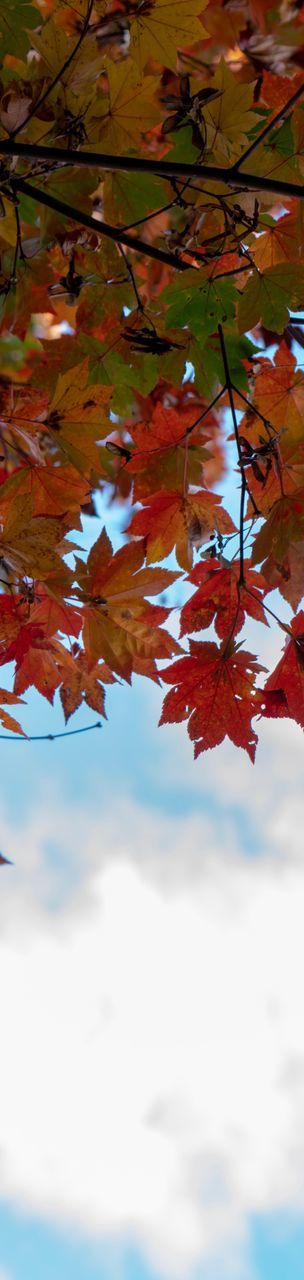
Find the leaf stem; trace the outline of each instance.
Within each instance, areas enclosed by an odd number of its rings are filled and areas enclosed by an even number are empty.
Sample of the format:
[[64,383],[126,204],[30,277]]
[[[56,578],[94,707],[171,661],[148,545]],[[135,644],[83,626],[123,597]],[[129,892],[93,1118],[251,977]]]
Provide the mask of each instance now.
[[136,300],[137,305],[137,309],[142,313],[144,312],[144,306],[138,291],[136,282],[133,270],[126,253],[122,244],[120,244],[119,249],[121,253],[126,266],[126,267],[131,285],[132,285]]
[[260,418],[263,423],[268,430],[272,430],[276,435],[276,431],[272,424],[242,392],[242,391],[238,389],[232,381],[232,386],[233,390],[244,402],[251,412],[255,415]]
[[226,389],[226,384],[217,394],[203,412],[199,416],[190,427],[187,428],[185,434],[179,442],[180,444],[185,441],[195,428],[195,427],[199,425],[212,409],[215,405],[222,397]]
[[[274,611],[267,605],[266,605],[264,599],[263,602],[261,600],[262,607],[266,612],[270,614],[282,629],[292,636],[292,632],[290,627],[282,621]],[[256,600],[257,598],[254,592],[248,587],[247,583],[244,583],[244,588],[248,594],[249,594]]]

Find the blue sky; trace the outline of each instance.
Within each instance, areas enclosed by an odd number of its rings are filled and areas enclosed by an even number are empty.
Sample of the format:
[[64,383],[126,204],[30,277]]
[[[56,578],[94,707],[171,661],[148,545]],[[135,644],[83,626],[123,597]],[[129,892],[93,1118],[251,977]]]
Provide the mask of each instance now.
[[[74,1239],[66,1233],[59,1233],[34,1218],[26,1218],[8,1208],[2,1208],[0,1213],[1,1265],[18,1280],[54,1280],[54,1276],[68,1280],[154,1280],[154,1273],[145,1263],[140,1255],[127,1247],[118,1249],[114,1245],[104,1248],[94,1246],[90,1241]],[[296,1222],[269,1220],[255,1222],[251,1234],[251,1249],[260,1280],[285,1280],[292,1276],[294,1280],[304,1280],[304,1226]]]
[[[264,725],[255,769],[228,744],[195,763],[183,726],[157,730],[162,694],[158,689],[137,679],[133,688],[116,686],[106,692],[109,719],[102,730],[56,742],[0,742],[2,851],[15,865],[1,871],[0,932],[2,986],[0,1013],[3,1038],[0,1107],[0,1280],[158,1280],[288,1280],[304,1279],[304,1031],[302,990],[304,875],[301,832],[303,828],[303,742],[299,728],[286,722]],[[62,730],[62,711],[30,693],[21,720],[30,733]],[[279,650],[282,638],[264,633],[265,654]],[[70,726],[93,723],[95,714],[83,709]]]

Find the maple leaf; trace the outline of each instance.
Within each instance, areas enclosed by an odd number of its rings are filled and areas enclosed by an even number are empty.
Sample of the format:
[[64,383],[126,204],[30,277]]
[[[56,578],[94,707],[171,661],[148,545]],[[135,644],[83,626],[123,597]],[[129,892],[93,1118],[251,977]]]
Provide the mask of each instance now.
[[164,297],[168,305],[166,328],[173,328],[184,324],[186,319],[188,329],[203,343],[216,330],[218,322],[225,316],[225,321],[234,319],[237,299],[236,285],[232,279],[216,279],[208,278],[201,280],[202,273],[192,269],[184,273],[180,285],[171,284],[165,292]]
[[24,466],[14,473],[1,488],[1,510],[4,515],[8,513],[13,503],[18,497],[27,496],[31,499],[33,516],[66,516],[69,512],[72,516],[74,528],[81,528],[80,514],[79,509],[89,501],[90,495],[90,488],[87,481],[77,473],[72,466],[59,466],[52,471],[45,463],[43,466]]
[[52,590],[52,579],[46,583],[36,583],[33,603],[30,610],[31,624],[40,627],[44,636],[48,638],[55,636],[57,632],[70,636],[78,637],[82,624],[82,616],[81,611],[57,596]]
[[14,50],[15,56],[21,59],[27,52],[31,44],[31,28],[35,27],[37,23],[37,8],[27,0],[1,0],[0,7],[0,49],[1,63],[3,63],[5,55],[9,54]]
[[[0,720],[3,727],[10,732],[19,734],[26,738],[26,736],[18,721],[2,708],[4,707],[1,704],[0,709]],[[14,692],[8,691],[4,689],[0,689],[0,703],[5,705],[18,704],[22,703],[23,701],[20,697],[16,696]]]
[[240,299],[238,311],[239,332],[243,333],[253,328],[261,320],[267,329],[282,333],[289,320],[289,309],[297,307],[304,307],[304,269],[302,265],[284,262],[272,267],[267,268],[263,273],[256,271],[249,277]]
[[149,604],[144,596],[159,594],[171,585],[179,575],[163,569],[141,568],[144,560],[144,550],[142,541],[124,546],[114,555],[110,541],[104,529],[89,554],[86,565],[76,558],[76,572],[80,588],[77,593],[84,604],[84,616],[83,639],[89,662],[93,667],[102,656],[109,668],[130,681],[134,657],[161,658],[170,653],[179,651],[179,646],[160,625],[168,616],[170,610]]
[[88,371],[88,360],[65,373],[59,375],[54,394],[49,407],[46,426],[58,451],[82,474],[88,475],[93,468],[100,472],[100,454],[96,443],[109,433],[109,420],[104,413],[109,401],[111,393],[110,387],[87,385]]
[[226,160],[231,161],[239,157],[242,147],[246,146],[248,139],[247,135],[254,126],[258,118],[256,114],[251,110],[253,101],[253,85],[243,82],[236,83],[234,75],[223,59],[217,68],[212,81],[212,88],[219,90],[219,96],[215,98],[207,105],[204,113],[207,127],[208,148],[215,159],[221,163]]
[[189,483],[199,485],[202,480],[202,463],[209,460],[210,454],[203,444],[209,438],[202,429],[192,432],[192,426],[198,416],[191,407],[182,414],[175,408],[171,408],[157,402],[150,414],[149,420],[130,425],[130,430],[136,447],[126,467],[128,474],[134,477],[134,501],[141,501],[144,496],[163,488],[167,490],[179,489],[183,484],[185,460],[185,447],[187,447],[187,474]]
[[230,562],[213,559],[212,560],[197,564],[188,578],[189,582],[199,588],[181,610],[180,636],[209,627],[214,620],[216,633],[221,639],[230,635],[236,635],[243,627],[246,614],[267,625],[263,607],[263,594],[269,587],[262,575],[253,570],[246,564],[246,585],[239,585],[240,566],[238,561]]
[[3,530],[0,536],[0,554],[7,564],[22,578],[26,575],[43,579],[50,573],[57,568],[59,548],[67,553],[71,548],[71,544],[64,545],[64,531],[60,517],[32,516],[32,501],[27,497],[17,497],[4,522]]
[[46,640],[41,639],[38,634],[35,644],[29,646],[24,656],[17,661],[14,682],[14,692],[18,694],[22,693],[30,686],[34,686],[52,705],[55,691],[60,683],[60,673],[55,658],[55,652],[51,644]]
[[304,487],[286,496],[282,495],[274,504],[267,519],[256,535],[252,550],[252,561],[254,565],[264,560],[271,553],[279,564],[283,565],[290,543],[299,541],[303,537],[304,527]]
[[88,51],[83,45],[70,61],[71,47],[70,39],[61,27],[53,22],[46,22],[41,33],[37,29],[31,33],[31,45],[38,53],[45,71],[52,81],[60,72],[63,85],[71,89],[75,94],[79,94],[85,87],[90,88],[95,77],[100,71],[100,56],[92,42],[90,50],[90,57],[88,57]]
[[162,64],[175,70],[177,50],[184,46],[188,46],[201,39],[207,34],[200,20],[200,15],[207,6],[208,0],[175,0],[174,8],[168,0],[146,0],[146,4],[136,3],[130,14],[131,30],[131,45],[130,52],[135,61],[141,77],[147,62],[151,58]]
[[268,678],[263,691],[261,708],[264,715],[272,717],[285,716],[292,718],[304,728],[304,613],[302,610],[293,620],[289,629],[290,634],[285,643],[285,650],[281,659],[275,669]]
[[276,351],[273,365],[267,358],[260,363],[255,380],[254,401],[261,413],[278,429],[284,429],[280,441],[280,447],[284,453],[286,434],[294,440],[301,440],[303,435],[304,391],[304,375],[297,367],[296,359],[283,340]]
[[95,131],[104,151],[125,152],[139,145],[141,138],[159,119],[159,105],[156,99],[156,85],[154,76],[146,76],[140,85],[134,64],[124,61],[111,64],[107,66],[108,96],[96,101],[97,114],[95,126]]
[[175,687],[165,696],[160,724],[177,722],[189,717],[188,733],[195,746],[195,758],[203,751],[220,744],[227,734],[235,745],[245,749],[253,763],[255,755],[257,736],[252,727],[251,720],[260,711],[260,691],[254,689],[253,681],[256,674],[263,669],[253,656],[246,651],[224,643],[220,650],[215,643],[190,641],[190,654],[162,670],[162,679]]
[[160,491],[149,498],[143,499],[143,509],[134,515],[128,530],[134,536],[144,537],[146,544],[147,563],[155,562],[168,556],[175,546],[178,563],[186,570],[192,562],[193,547],[201,545],[215,529],[226,535],[234,532],[235,528],[229,514],[220,506],[221,500],[219,496],[205,489],[198,492],[185,495],[181,492]]
[[99,714],[106,717],[105,706],[105,695],[104,684],[113,683],[116,679],[104,662],[97,662],[94,667],[89,667],[86,654],[76,646],[72,654],[66,653],[62,663],[61,672],[63,679],[60,689],[60,696],[66,723],[84,701]]
[[264,232],[255,238],[250,247],[250,253],[258,269],[262,272],[280,263],[293,262],[301,256],[297,220],[296,214],[285,214],[277,220],[269,218],[270,224]]
[[304,596],[304,540],[297,542],[291,542],[283,562],[279,563],[272,554],[263,563],[263,573],[268,585],[268,589],[278,589],[283,597],[288,601],[294,611],[296,611]]

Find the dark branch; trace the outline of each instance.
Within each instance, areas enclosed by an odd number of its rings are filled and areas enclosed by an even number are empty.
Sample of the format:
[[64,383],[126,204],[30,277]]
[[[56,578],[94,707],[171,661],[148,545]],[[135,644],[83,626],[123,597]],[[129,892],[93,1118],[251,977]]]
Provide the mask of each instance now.
[[[118,245],[124,245],[129,249],[157,260],[182,271],[187,270],[191,262],[187,263],[176,255],[153,246],[140,239],[93,217],[81,211],[46,192],[33,186],[21,177],[13,180],[14,189],[24,194],[60,214],[66,218],[85,226],[97,233],[110,239]],[[194,258],[195,254],[191,252],[190,257]]]
[[33,160],[54,161],[59,163],[85,166],[115,172],[140,172],[153,174],[170,179],[180,176],[184,178],[193,177],[215,181],[221,181],[232,188],[236,187],[240,190],[251,190],[269,191],[279,195],[304,198],[304,183],[295,183],[263,176],[239,173],[238,165],[245,158],[245,154],[235,165],[227,169],[216,166],[198,163],[175,162],[171,161],[114,155],[88,151],[76,151],[53,146],[43,146],[42,144],[16,143],[11,139],[0,140],[0,155],[5,156],[19,156]]

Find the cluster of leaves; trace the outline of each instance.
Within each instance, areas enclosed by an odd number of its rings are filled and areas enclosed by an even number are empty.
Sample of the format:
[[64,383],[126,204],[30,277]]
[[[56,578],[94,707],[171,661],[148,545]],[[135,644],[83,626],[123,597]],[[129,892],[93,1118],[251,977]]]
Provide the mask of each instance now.
[[[209,0],[72,0],[0,0],[0,255],[0,664],[14,663],[13,689],[0,691],[3,727],[22,733],[21,725],[5,710],[33,685],[51,704],[58,689],[66,721],[84,702],[104,715],[105,684],[137,674],[170,684],[160,722],[187,720],[196,754],[221,742],[226,734],[253,759],[257,740],[253,717],[289,715],[304,727],[304,613],[297,611],[304,593],[304,377],[294,355],[294,341],[302,342],[301,317],[292,314],[304,308],[301,197],[304,193],[303,7],[288,0]],[[281,662],[262,688],[261,665],[239,638],[247,614],[267,626],[267,594],[277,588],[294,612]],[[103,503],[118,502],[125,517],[125,544],[115,553],[104,528],[87,557],[75,554],[82,515],[96,515],[99,492]],[[227,512],[217,491],[226,468],[225,439],[232,427],[239,519]],[[192,592],[181,609],[179,641],[168,628],[167,590],[184,574]],[[192,638],[214,626],[215,638]],[[175,552],[172,570],[161,564]]]

